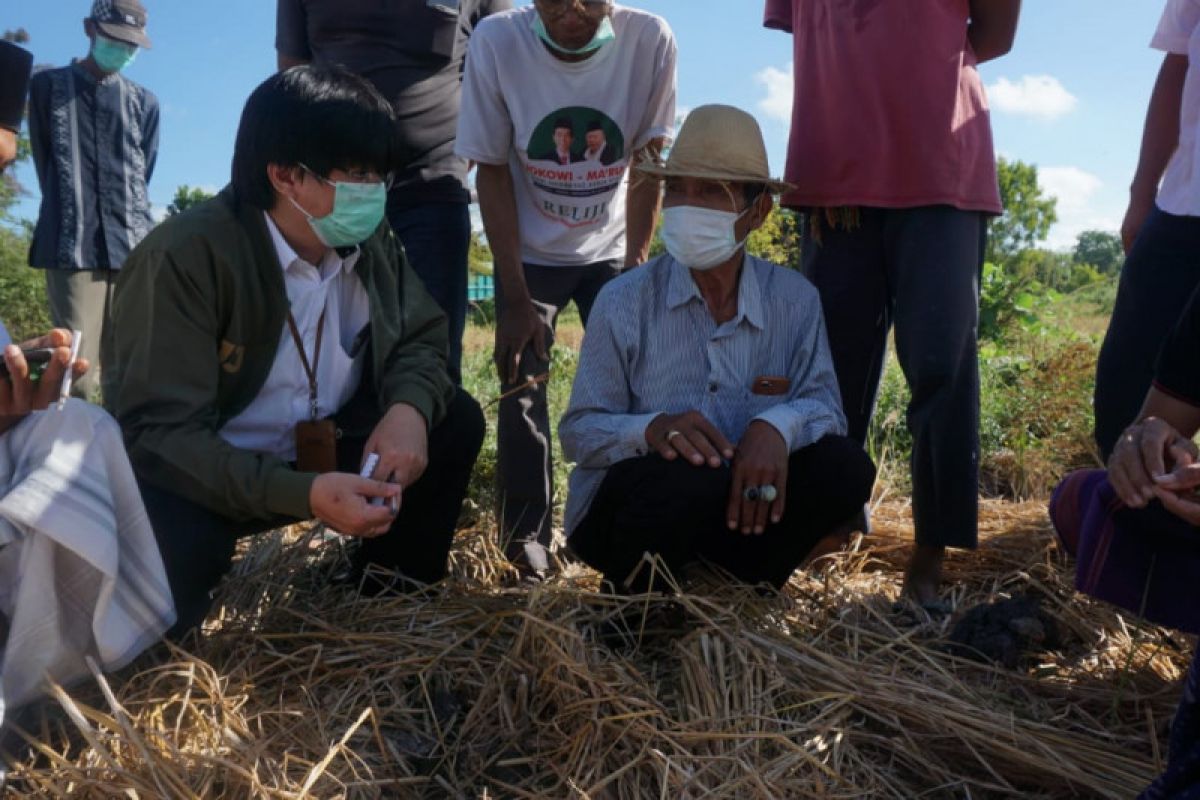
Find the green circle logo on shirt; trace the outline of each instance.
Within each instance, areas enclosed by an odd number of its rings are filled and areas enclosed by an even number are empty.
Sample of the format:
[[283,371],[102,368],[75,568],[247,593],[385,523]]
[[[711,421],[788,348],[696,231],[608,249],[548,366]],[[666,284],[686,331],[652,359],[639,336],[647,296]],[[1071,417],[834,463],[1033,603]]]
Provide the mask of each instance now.
[[569,197],[589,197],[610,192],[620,184],[626,168],[624,137],[618,125],[604,113],[589,107],[566,107],[550,113],[534,128],[526,149],[527,168],[534,186],[548,193]]

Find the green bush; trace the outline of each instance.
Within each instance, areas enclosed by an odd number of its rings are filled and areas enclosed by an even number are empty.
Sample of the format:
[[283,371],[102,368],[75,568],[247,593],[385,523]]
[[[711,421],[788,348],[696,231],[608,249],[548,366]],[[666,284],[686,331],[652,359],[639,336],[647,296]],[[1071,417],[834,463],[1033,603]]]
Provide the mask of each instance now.
[[19,341],[45,333],[51,326],[46,295],[44,272],[26,266],[29,241],[29,232],[24,227],[15,229],[0,225],[0,315],[14,340]]

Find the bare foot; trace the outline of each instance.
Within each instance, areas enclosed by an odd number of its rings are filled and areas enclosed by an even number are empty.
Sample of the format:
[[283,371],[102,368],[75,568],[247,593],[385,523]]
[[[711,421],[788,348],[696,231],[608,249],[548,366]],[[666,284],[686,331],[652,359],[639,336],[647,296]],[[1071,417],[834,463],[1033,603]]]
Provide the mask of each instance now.
[[906,568],[902,595],[923,608],[940,605],[939,595],[945,551],[945,547],[934,545],[917,545]]

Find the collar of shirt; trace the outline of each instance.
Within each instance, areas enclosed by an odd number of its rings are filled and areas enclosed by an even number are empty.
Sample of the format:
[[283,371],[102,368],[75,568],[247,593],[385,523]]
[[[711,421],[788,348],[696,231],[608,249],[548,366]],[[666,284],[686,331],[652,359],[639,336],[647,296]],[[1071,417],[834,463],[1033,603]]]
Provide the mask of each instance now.
[[83,61],[79,59],[73,59],[71,63],[77,75],[81,77],[90,85],[106,85],[119,80],[120,72],[110,73],[100,78],[97,77],[83,65]]
[[336,250],[329,249],[319,265],[313,265],[303,259],[287,242],[268,212],[263,213],[281,269],[286,273],[298,265],[311,267],[316,270],[324,281],[340,270],[348,274],[354,267],[361,253],[361,248],[356,247],[353,252],[343,258],[338,255]]
[[[738,288],[738,313],[731,322],[735,326],[744,320],[759,330],[764,329],[764,315],[761,290],[754,267],[748,254],[744,253]],[[703,304],[704,300],[698,286],[692,276],[690,270],[668,255],[670,262],[670,272],[667,289],[666,302],[669,309],[673,310],[694,300]]]

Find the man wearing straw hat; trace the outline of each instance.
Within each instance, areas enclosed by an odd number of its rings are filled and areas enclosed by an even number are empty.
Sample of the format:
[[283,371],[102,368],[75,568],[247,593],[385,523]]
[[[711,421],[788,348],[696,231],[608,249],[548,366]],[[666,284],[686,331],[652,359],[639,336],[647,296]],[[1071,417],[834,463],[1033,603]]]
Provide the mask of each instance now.
[[[483,222],[495,260],[497,291],[495,361],[502,387],[497,432],[500,536],[506,554],[528,579],[544,574],[549,566],[547,551],[551,543],[552,457],[547,388],[554,331],[559,312],[574,300],[585,326],[597,291],[612,277],[648,258],[660,197],[654,180],[627,179],[628,166],[645,155],[659,152],[675,125],[675,40],[664,19],[604,0],[537,0],[534,5],[482,19],[470,41],[455,152],[478,163],[477,185]],[[603,130],[611,162],[585,161],[573,147],[574,133],[595,124]]]
[[875,478],[873,464],[847,436],[817,292],[802,275],[748,255],[743,244],[772,211],[772,195],[787,185],[771,179],[760,129],[751,115],[726,105],[698,107],[687,119],[665,165],[641,164],[642,173],[665,179],[662,236],[668,252],[609,284],[598,297],[582,350],[570,405],[559,427],[565,456],[578,464],[571,476],[566,521],[571,549],[600,572],[617,591],[637,591],[662,586],[645,566],[647,553],[660,557],[671,572],[704,559],[743,581],[780,587],[820,542],[863,507]]

